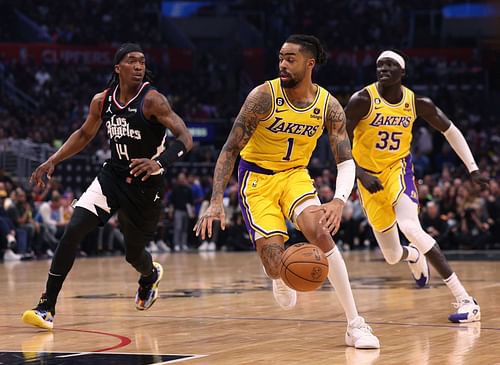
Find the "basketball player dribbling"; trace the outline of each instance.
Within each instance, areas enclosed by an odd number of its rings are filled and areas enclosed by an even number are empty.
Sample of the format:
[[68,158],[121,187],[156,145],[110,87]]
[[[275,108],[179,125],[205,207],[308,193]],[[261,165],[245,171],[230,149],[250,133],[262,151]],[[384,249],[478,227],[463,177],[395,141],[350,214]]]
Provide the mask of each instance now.
[[[77,248],[85,236],[99,225],[104,224],[117,211],[126,246],[126,260],[141,274],[135,300],[136,309],[143,310],[150,308],[158,297],[158,286],[163,274],[163,267],[158,263],[154,263],[150,254],[145,250],[145,246],[155,234],[161,210],[161,200],[164,190],[163,170],[192,148],[192,137],[183,121],[171,108],[165,96],[154,89],[149,82],[150,76],[143,51],[138,44],[125,43],[117,51],[114,58],[114,68],[109,87],[104,91],[95,95],[90,104],[89,113],[85,121],[51,157],[33,172],[30,182],[43,187],[45,175],[50,178],[56,165],[83,150],[93,139],[102,123],[105,124],[112,154],[95,179],[76,203],[73,215],[57,247],[49,272],[45,291],[36,307],[24,312],[22,319],[25,323],[45,329],[52,329],[57,298],[67,275],[71,269],[74,262]],[[166,132],[168,128],[176,138],[165,151]]]
[[[402,55],[393,51],[383,51],[378,58],[376,66],[377,82],[366,87],[352,96],[345,109],[348,131],[353,141],[353,156],[357,166],[356,171],[361,202],[382,253],[389,264],[395,264],[400,261],[408,261],[418,286],[423,287],[429,282],[428,260],[441,276],[456,299],[456,311],[447,318],[452,322],[471,322],[480,320],[480,308],[476,301],[469,295],[448,263],[435,240],[422,229],[418,216],[418,198],[414,180],[410,150],[413,123],[417,117],[421,117],[431,126],[442,133],[468,169],[472,181],[487,189],[488,179],[481,175],[463,135],[449,119],[429,98],[416,95],[401,83],[404,75],[406,62]],[[412,243],[406,247],[401,247],[397,226]]]
[[[297,293],[285,285],[279,275],[281,258],[284,251],[284,243],[288,238],[285,219],[291,220],[303,233],[309,242],[321,248],[328,258],[329,268],[328,277],[336,292],[345,312],[348,322],[345,340],[347,345],[357,348],[379,348],[380,344],[363,318],[358,314],[349,281],[346,266],[340,252],[335,245],[332,236],[338,229],[344,204],[351,192],[354,183],[355,167],[351,154],[351,147],[345,127],[345,115],[338,101],[324,89],[312,82],[312,72],[315,65],[325,62],[326,54],[317,38],[309,35],[292,35],[284,43],[279,54],[279,78],[265,82],[250,92],[235,121],[232,129],[217,161],[214,175],[213,190],[210,205],[195,226],[196,234],[205,240],[205,235],[211,236],[213,220],[220,220],[222,230],[224,225],[223,193],[233,170],[237,156],[241,155],[238,173],[240,192],[240,204],[248,231],[260,257],[266,273],[272,279],[274,298],[283,309],[291,309],[296,305]],[[306,167],[324,127],[327,129],[332,150],[336,159],[338,170],[336,193],[332,201],[321,205]]]

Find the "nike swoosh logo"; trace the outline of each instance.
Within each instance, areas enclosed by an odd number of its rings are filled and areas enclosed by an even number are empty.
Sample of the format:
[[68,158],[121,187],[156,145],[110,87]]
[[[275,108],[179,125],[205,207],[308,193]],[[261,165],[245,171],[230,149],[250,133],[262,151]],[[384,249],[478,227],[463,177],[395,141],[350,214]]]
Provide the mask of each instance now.
[[380,107],[376,107],[373,109],[377,110],[382,108],[382,106],[378,106]]
[[289,109],[283,109],[279,110],[281,109],[276,109],[276,113],[279,113],[287,111]]

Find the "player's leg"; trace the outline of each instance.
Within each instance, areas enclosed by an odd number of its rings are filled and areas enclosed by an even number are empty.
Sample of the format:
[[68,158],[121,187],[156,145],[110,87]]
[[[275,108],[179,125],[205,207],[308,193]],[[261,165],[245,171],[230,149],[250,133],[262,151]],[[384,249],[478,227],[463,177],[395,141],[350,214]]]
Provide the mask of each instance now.
[[98,226],[100,223],[105,222],[109,219],[111,210],[109,203],[110,197],[105,195],[103,192],[109,184],[108,180],[100,175],[100,177],[95,179],[78,201],[75,206],[74,212],[58,245],[53,258],[46,285],[46,292],[43,294],[37,307],[24,313],[22,318],[24,322],[46,329],[51,329],[53,326],[53,319],[57,298],[67,275],[72,268],[76,255],[77,248],[86,235]]
[[297,225],[309,242],[319,247],[325,252],[329,265],[328,279],[334,288],[348,320],[348,326],[346,334],[346,345],[358,348],[379,348],[380,344],[377,337],[372,334],[372,330],[370,326],[366,324],[364,318],[359,316],[350,285],[347,269],[345,263],[341,254],[334,242],[332,237],[328,231],[318,224],[321,217],[322,212],[312,212],[312,209],[320,204],[318,197],[312,197],[298,204],[294,211],[295,221]]
[[153,261],[151,254],[145,249],[152,235],[145,232],[129,220],[121,211],[119,215],[120,226],[123,232],[126,254],[126,261],[140,273],[140,277],[138,281],[139,285],[135,298],[136,309],[141,310],[147,310],[153,305],[158,297],[159,293],[158,287],[163,275],[163,267],[158,263]]
[[273,294],[276,301],[284,310],[292,309],[296,305],[297,297],[296,291],[288,287],[283,281],[280,276],[281,258],[284,251],[284,237],[281,235],[276,235],[269,237],[263,237],[258,233],[256,233],[256,238],[255,245],[263,266],[263,268],[267,276],[272,279],[273,285]]
[[396,215],[399,227],[408,239],[415,244],[421,253],[425,254],[430,263],[438,272],[456,299],[458,308],[457,312],[450,315],[449,320],[453,322],[471,322],[480,320],[480,309],[476,302],[467,292],[456,275],[452,270],[449,264],[436,241],[428,234],[423,229],[419,221],[417,204],[406,195],[403,194],[395,207]]
[[[399,222],[396,216],[395,207],[399,201],[403,196],[418,203],[418,197],[413,174],[411,155],[399,161],[390,168],[385,169],[382,174],[384,189],[380,192],[374,194],[377,198],[369,200],[370,207],[367,210],[370,222],[372,220],[379,224],[371,224],[375,231],[380,232],[385,232],[390,230],[397,222],[399,227]],[[430,278],[429,269],[425,255],[420,251],[420,247],[411,244],[402,248],[403,252],[401,260],[407,261],[408,265],[416,283],[417,287],[421,288],[427,285]],[[394,242],[391,238],[397,236],[397,230],[387,236],[383,234],[376,235],[378,241],[385,247],[384,242],[387,242],[393,249],[397,249]],[[380,224],[384,219],[388,220],[384,224]],[[364,191],[363,198],[364,201],[366,195]],[[398,245],[400,244],[398,235]],[[372,217],[376,214],[376,218]]]
[[380,232],[373,230],[374,235],[387,263],[393,265],[401,261],[407,261],[418,288],[425,287],[428,283],[430,278],[429,267],[425,258],[414,245],[410,244],[409,246],[401,246],[398,230],[396,226],[394,226],[384,232]]
[[158,263],[153,261],[151,254],[145,249],[150,241],[154,239],[160,217],[162,206],[161,199],[157,199],[158,196],[163,196],[164,188],[163,178],[159,175],[150,177],[148,181],[149,185],[144,186],[135,184],[127,184],[123,186],[123,190],[120,196],[120,204],[121,208],[118,215],[121,229],[124,235],[124,239],[126,254],[126,261],[140,273],[139,284],[135,299],[136,309],[141,310],[147,310],[153,305],[158,297],[159,293],[158,287],[164,272],[163,267]]
[[53,317],[55,314],[55,308],[58,296],[67,275],[71,269],[75,260],[77,250],[81,242],[87,234],[97,227],[100,222],[98,217],[84,208],[76,207],[63,235],[58,245],[53,257],[46,284],[46,291],[43,293],[38,305],[32,310],[24,311],[22,319],[25,323],[46,329],[51,329],[53,326]]
[[265,273],[273,280],[273,295],[278,304],[284,309],[291,309],[296,305],[297,293],[285,285],[280,276],[281,255],[284,249],[284,243],[288,238],[287,229],[284,216],[279,203],[281,194],[283,190],[281,183],[283,179],[282,174],[269,174],[264,170],[242,160],[239,166],[238,180],[239,184],[239,202],[247,230],[261,259]]

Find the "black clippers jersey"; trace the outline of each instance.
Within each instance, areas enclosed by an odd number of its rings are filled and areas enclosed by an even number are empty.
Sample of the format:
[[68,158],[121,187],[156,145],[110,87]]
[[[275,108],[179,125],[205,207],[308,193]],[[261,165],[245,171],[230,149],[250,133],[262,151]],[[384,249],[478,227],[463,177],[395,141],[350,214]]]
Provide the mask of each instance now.
[[106,129],[107,135],[110,141],[111,157],[110,164],[114,171],[125,176],[129,175],[129,165],[131,160],[137,158],[145,158],[152,159],[157,157],[165,150],[166,136],[166,128],[156,121],[146,119],[142,112],[144,98],[148,91],[153,89],[149,82],[145,82],[134,97],[125,105],[121,105],[118,100],[118,85],[112,89],[107,90],[102,108],[101,117]]

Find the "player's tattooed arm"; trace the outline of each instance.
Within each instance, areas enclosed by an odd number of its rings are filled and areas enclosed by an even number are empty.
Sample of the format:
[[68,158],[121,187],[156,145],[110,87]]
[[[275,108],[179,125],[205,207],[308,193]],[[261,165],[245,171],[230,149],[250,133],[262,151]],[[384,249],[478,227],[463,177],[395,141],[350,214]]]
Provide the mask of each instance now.
[[174,112],[167,98],[162,94],[155,90],[151,90],[145,97],[143,109],[143,113],[147,119],[152,119],[156,120],[170,130],[175,138],[184,144],[187,151],[189,151],[192,147],[192,136],[182,118]]
[[330,95],[325,120],[325,126],[328,132],[329,141],[332,149],[333,154],[336,160],[337,164],[347,160],[352,159],[351,144],[346,129],[346,117],[343,109],[337,99]]
[[262,246],[259,251],[260,256],[266,270],[266,272],[271,278],[276,279],[280,277],[280,271],[281,257],[284,251],[284,246],[277,243],[267,243]]
[[241,108],[239,113],[235,120],[227,140],[222,149],[217,161],[214,174],[212,200],[217,202],[222,200],[224,191],[234,168],[235,162],[239,153],[248,142],[255,130],[260,120],[268,115],[271,110],[273,101],[267,85],[261,85],[250,92]]

